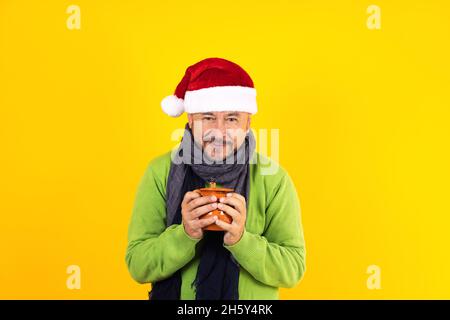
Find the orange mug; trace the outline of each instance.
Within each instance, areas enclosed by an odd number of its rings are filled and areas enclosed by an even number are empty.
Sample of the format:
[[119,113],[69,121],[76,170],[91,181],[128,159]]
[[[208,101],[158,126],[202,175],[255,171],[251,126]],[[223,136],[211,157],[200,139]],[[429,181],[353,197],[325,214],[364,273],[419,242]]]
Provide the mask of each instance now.
[[[226,194],[234,191],[233,189],[225,188],[220,188],[211,187],[207,188],[202,188],[193,190],[198,193],[202,196],[216,196],[218,202],[221,197],[226,197]],[[211,217],[215,215],[221,220],[227,223],[232,223],[232,217],[227,214],[220,209],[216,209],[211,212],[204,214],[198,218],[202,219]],[[214,223],[213,223],[203,228],[203,230],[218,231],[224,231],[222,228]]]

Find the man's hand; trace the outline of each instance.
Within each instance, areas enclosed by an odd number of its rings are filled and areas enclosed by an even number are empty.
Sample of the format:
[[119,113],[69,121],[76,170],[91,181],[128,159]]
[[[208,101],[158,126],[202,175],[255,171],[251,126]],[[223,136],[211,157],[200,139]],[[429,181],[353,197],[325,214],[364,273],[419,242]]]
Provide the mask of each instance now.
[[203,237],[203,228],[215,222],[217,218],[216,216],[211,217],[202,219],[198,218],[203,215],[212,211],[217,208],[217,198],[214,196],[202,196],[197,192],[191,191],[186,193],[181,204],[182,222],[185,230],[188,235],[193,238],[200,239]]
[[238,242],[241,238],[243,234],[245,229],[246,215],[246,202],[245,197],[237,193],[228,193],[226,197],[223,197],[219,199],[218,209],[223,211],[232,217],[233,220],[231,224],[225,222],[221,220],[217,220],[215,223],[219,226],[226,231],[224,237],[224,243],[227,245],[232,245]]

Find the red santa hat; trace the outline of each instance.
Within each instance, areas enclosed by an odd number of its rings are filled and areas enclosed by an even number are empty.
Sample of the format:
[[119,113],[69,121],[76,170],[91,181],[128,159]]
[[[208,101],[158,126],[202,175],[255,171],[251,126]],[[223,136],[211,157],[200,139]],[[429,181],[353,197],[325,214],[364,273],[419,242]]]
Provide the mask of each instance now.
[[237,64],[221,58],[207,58],[196,63],[188,67],[183,78],[176,88],[174,94],[166,97],[162,100],[161,105],[164,112],[170,116],[175,117],[179,116],[184,112],[190,113],[228,111],[238,111],[247,112],[253,114],[257,112],[256,93],[252,80],[248,74]]

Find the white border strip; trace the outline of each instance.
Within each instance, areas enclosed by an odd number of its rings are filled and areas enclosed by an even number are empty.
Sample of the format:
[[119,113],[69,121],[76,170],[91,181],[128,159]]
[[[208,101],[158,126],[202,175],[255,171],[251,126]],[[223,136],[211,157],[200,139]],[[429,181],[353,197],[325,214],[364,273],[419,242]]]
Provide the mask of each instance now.
[[255,88],[239,86],[218,86],[185,92],[184,103],[185,112],[189,113],[208,112],[231,111],[237,111],[248,112],[252,114],[257,113],[256,90]]

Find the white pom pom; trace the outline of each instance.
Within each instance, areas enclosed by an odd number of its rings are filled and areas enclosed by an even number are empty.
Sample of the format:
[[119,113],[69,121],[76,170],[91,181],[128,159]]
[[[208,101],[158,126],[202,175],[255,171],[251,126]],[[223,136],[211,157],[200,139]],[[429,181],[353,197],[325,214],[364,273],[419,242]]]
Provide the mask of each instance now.
[[181,115],[184,111],[184,100],[174,95],[172,95],[165,97],[161,102],[161,106],[163,111],[167,114],[172,117],[177,117]]

